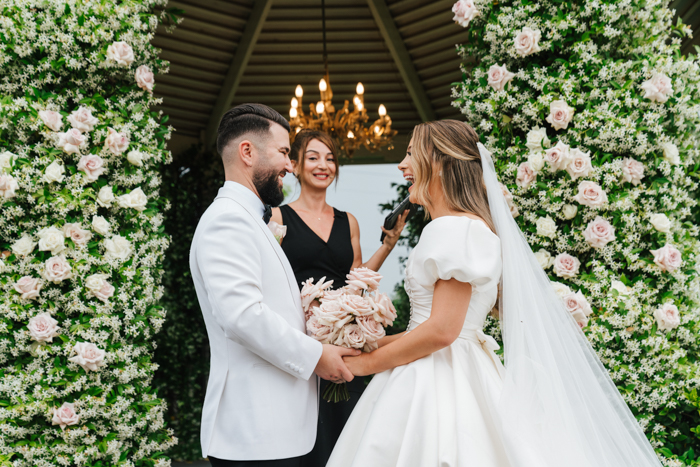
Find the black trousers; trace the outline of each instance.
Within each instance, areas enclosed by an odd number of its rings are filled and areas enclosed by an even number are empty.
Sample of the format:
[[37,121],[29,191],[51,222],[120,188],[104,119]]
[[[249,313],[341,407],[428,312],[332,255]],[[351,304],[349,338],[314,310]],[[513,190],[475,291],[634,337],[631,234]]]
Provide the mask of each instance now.
[[222,460],[209,456],[208,458],[212,466],[213,467],[301,467],[301,457],[275,460],[236,461],[230,460]]

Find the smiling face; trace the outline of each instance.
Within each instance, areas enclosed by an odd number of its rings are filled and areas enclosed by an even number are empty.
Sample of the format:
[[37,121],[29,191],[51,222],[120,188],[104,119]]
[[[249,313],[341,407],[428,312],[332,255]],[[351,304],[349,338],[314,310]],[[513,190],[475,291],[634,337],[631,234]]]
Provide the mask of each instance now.
[[283,187],[283,179],[287,172],[291,172],[293,168],[289,156],[290,147],[288,132],[280,125],[273,122],[268,136],[255,141],[254,145],[257,150],[257,156],[253,174],[253,182],[263,203],[277,206],[284,200]]
[[404,158],[398,166],[398,169],[402,171],[405,180],[410,183],[408,190],[410,198],[409,198],[412,203],[416,202],[412,194],[413,185],[415,181],[414,172],[413,172],[411,155],[413,139],[411,139]]
[[329,147],[318,139],[312,139],[308,144],[303,155],[303,164],[294,163],[294,167],[302,187],[309,187],[321,190],[326,190],[331,183],[336,177],[337,168],[335,156]]

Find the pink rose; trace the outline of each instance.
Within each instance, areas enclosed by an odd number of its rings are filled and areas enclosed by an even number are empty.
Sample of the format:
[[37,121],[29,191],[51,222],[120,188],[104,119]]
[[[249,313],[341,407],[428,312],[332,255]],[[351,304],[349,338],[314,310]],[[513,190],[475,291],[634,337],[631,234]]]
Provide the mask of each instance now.
[[24,276],[17,281],[14,286],[15,291],[21,294],[21,298],[28,300],[37,298],[42,287],[41,282],[37,279],[30,276]]
[[106,56],[109,62],[113,62],[122,67],[129,67],[134,60],[133,48],[127,43],[122,41],[118,41],[110,45],[107,50]]
[[321,298],[321,302],[328,301],[337,300],[343,295],[349,294],[347,287],[343,287],[335,290],[325,290]]
[[336,329],[332,326],[324,325],[320,323],[317,317],[312,315],[306,322],[306,326],[308,335],[317,340],[323,343],[328,344],[335,338]]
[[85,142],[86,138],[80,131],[74,128],[72,128],[64,133],[58,133],[59,138],[58,145],[61,149],[67,153],[72,154],[70,153],[78,154],[80,151],[80,146]]
[[579,193],[572,198],[581,204],[594,208],[599,208],[608,202],[607,194],[605,192],[597,183],[589,181],[584,181],[579,184]]
[[568,124],[572,121],[575,109],[571,107],[563,100],[555,100],[550,105],[550,113],[546,120],[548,122],[553,126],[555,130],[566,129],[568,128]]
[[560,141],[553,147],[546,150],[544,159],[549,165],[550,172],[554,172],[558,170],[565,170],[569,162],[569,146]]
[[53,414],[52,425],[59,425],[63,431],[68,426],[76,425],[79,422],[80,418],[75,412],[73,403],[64,402],[61,407],[57,409],[53,407]]
[[68,360],[81,366],[86,371],[95,371],[99,368],[104,365],[104,359],[106,352],[92,343],[79,342],[75,344],[73,350],[74,356],[69,358]]
[[57,284],[72,277],[72,272],[71,267],[63,255],[58,256],[53,256],[46,261],[42,274],[45,279],[54,283]]
[[19,190],[19,186],[16,180],[10,175],[2,174],[0,177],[0,195],[5,199],[10,199],[16,197],[16,191]]
[[670,330],[676,328],[681,325],[680,318],[680,314],[678,308],[674,305],[670,303],[665,303],[662,307],[655,310],[654,313],[657,323],[658,330]]
[[555,257],[553,267],[554,271],[557,276],[565,278],[570,279],[574,277],[578,274],[580,266],[580,261],[576,258],[566,253],[561,253]]
[[514,218],[518,217],[519,213],[517,206],[513,202],[513,196],[507,187],[501,183],[499,183],[501,190],[509,208],[512,216]]
[[39,117],[44,123],[49,128],[54,131],[60,131],[63,124],[61,114],[57,112],[48,110],[38,112]]
[[302,284],[301,297],[302,307],[305,312],[309,311],[311,303],[317,299],[323,297],[324,294],[324,290],[332,285],[333,281],[324,282],[326,277],[324,275],[315,285],[313,282],[313,278],[310,278]]
[[109,132],[104,144],[105,148],[109,149],[113,154],[117,155],[121,154],[128,149],[130,142],[126,135],[122,133],[118,132],[112,128],[108,128],[108,132]]
[[499,66],[494,64],[489,68],[488,73],[488,83],[494,90],[499,91],[503,91],[506,84],[511,81],[515,74],[507,70],[505,65]]
[[92,234],[90,231],[82,229],[81,225],[77,223],[66,223],[62,229],[65,237],[69,238],[73,241],[75,245],[82,246],[86,245],[88,241],[92,238]]
[[588,176],[592,171],[592,167],[590,153],[585,153],[577,148],[569,150],[569,162],[566,169],[571,178],[575,180],[579,178]]
[[537,174],[532,168],[529,162],[522,162],[518,168],[517,173],[516,184],[523,188],[527,188],[536,180]]
[[340,305],[341,300],[346,296],[342,296],[341,299],[333,301],[325,301],[318,307],[313,308],[313,313],[316,317],[320,325],[330,326],[338,329],[340,328],[353,319],[353,315]]
[[58,336],[57,329],[58,331],[58,322],[47,313],[42,313],[31,318],[28,323],[28,329],[33,340],[39,342],[52,342],[53,338]]
[[135,80],[139,88],[151,92],[153,88],[154,84],[154,75],[148,66],[144,65],[140,65],[137,69],[135,73]]
[[466,28],[475,17],[480,15],[479,11],[473,2],[473,0],[459,0],[452,6],[452,11],[454,14],[453,20],[459,25]]
[[514,40],[514,45],[517,53],[522,57],[538,52],[541,50],[539,46],[539,41],[541,37],[541,31],[534,29],[534,30],[529,27],[524,27],[517,35]]
[[347,312],[355,316],[365,316],[373,314],[373,309],[370,303],[362,297],[358,295],[344,295],[338,302],[341,307]]
[[376,342],[387,334],[382,324],[375,320],[372,316],[368,317],[360,317],[356,319],[357,324],[360,328],[367,342]]
[[371,291],[376,290],[382,277],[379,273],[368,268],[355,268],[346,276],[347,280],[346,282],[349,290],[367,290]]
[[109,299],[114,294],[115,288],[106,280],[109,276],[105,274],[94,274],[87,277],[84,283],[86,289],[96,298],[107,304]]
[[373,297],[368,297],[370,304],[375,312],[374,319],[384,326],[391,326],[396,318],[397,317],[397,313],[392,301],[385,293],[378,293]]
[[641,87],[645,92],[643,98],[647,98],[654,102],[665,103],[673,93],[672,83],[669,77],[662,73],[653,72],[652,77],[648,80],[642,83]]
[[644,172],[645,168],[644,164],[634,159],[630,158],[626,158],[622,160],[622,179],[623,181],[632,183],[635,186],[639,185],[641,180],[644,178]]
[[103,159],[99,156],[92,154],[82,156],[77,166],[78,170],[84,172],[86,176],[86,181],[93,182],[97,180],[101,174],[105,172],[104,163]]
[[271,220],[267,225],[270,230],[277,241],[280,245],[282,240],[286,234],[287,230],[287,225],[281,225],[276,222]]
[[651,250],[654,256],[654,263],[663,271],[672,272],[679,268],[682,264],[682,255],[680,251],[672,245],[667,244],[663,247],[656,250]]
[[592,312],[591,306],[581,292],[577,292],[568,294],[563,297],[565,307],[573,316],[581,328],[588,324],[588,317]]
[[594,248],[602,248],[610,242],[615,240],[615,228],[605,219],[599,216],[589,223],[583,234],[585,241]]
[[80,107],[69,115],[67,119],[73,128],[78,130],[82,132],[88,132],[92,131],[99,122],[97,118],[93,117],[90,110],[84,107]]
[[357,349],[362,349],[366,343],[366,339],[360,327],[356,324],[346,324],[341,330],[333,343],[338,346]]

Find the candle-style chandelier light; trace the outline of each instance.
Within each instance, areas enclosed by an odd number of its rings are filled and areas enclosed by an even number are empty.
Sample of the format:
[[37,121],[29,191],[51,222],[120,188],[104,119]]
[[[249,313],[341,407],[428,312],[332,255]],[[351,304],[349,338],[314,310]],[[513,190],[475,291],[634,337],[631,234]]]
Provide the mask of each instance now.
[[337,111],[332,103],[333,93],[330,86],[326,41],[325,0],[322,1],[323,57],[325,70],[325,74],[319,83],[319,87],[321,100],[314,104],[309,104],[309,114],[304,114],[302,100],[304,93],[301,85],[297,85],[289,113],[291,130],[290,137],[292,142],[299,131],[306,128],[324,131],[332,137],[342,156],[351,157],[355,151],[362,146],[372,152],[376,151],[385,146],[389,149],[393,149],[393,137],[397,132],[391,129],[391,119],[387,114],[386,107],[382,103],[378,109],[379,118],[368,126],[369,117],[364,104],[364,88],[361,82],[358,82],[353,100],[353,110],[349,111],[349,103],[346,99],[343,108]]

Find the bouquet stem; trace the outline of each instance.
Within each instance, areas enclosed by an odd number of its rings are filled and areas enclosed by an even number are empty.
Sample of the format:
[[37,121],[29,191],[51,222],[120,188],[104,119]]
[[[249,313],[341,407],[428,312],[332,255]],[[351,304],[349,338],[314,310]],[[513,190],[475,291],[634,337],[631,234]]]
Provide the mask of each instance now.
[[334,403],[346,401],[350,400],[350,398],[346,383],[331,383],[327,385],[322,396],[325,401]]

